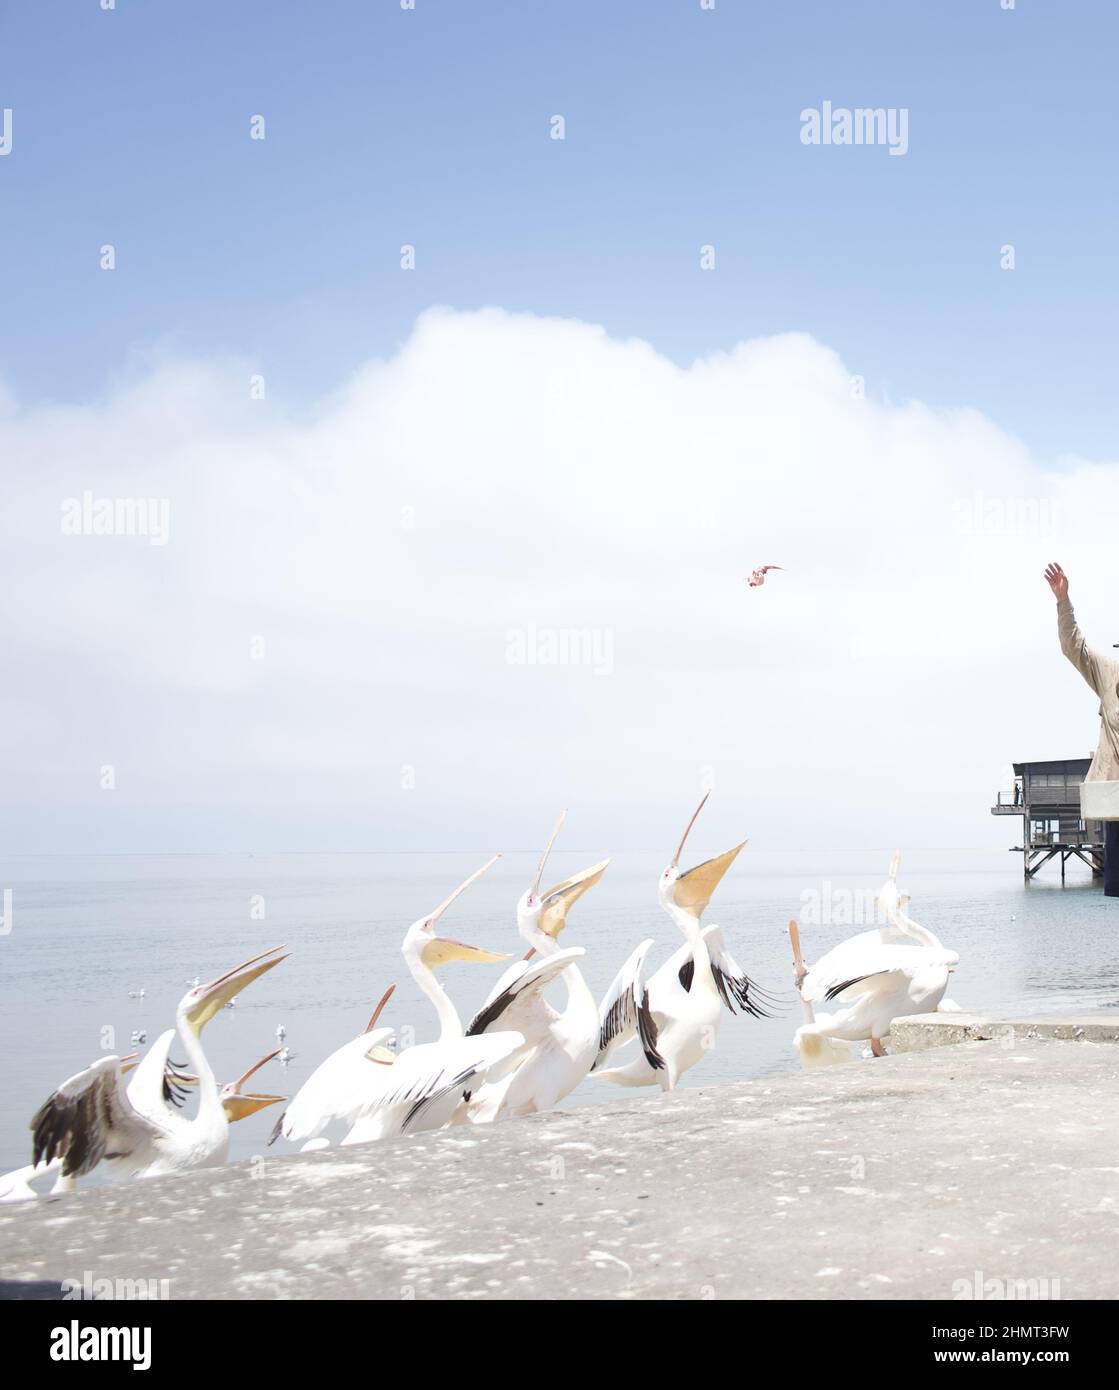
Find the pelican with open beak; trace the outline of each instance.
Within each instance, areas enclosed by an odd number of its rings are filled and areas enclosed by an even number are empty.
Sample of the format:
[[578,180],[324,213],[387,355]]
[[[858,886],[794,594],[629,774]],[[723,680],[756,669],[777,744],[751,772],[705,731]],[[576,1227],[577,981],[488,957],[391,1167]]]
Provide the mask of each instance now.
[[432,1003],[438,1016],[441,1039],[463,1035],[461,1021],[448,996],[435,979],[433,971],[441,966],[458,962],[489,964],[508,959],[508,954],[494,952],[436,933],[436,925],[454,902],[502,857],[494,854],[490,860],[462,883],[429,914],[413,923],[405,934],[401,948],[407,965],[418,985]]
[[[713,925],[701,929],[700,919],[722,879],[746,842],[683,872],[679,864],[691,831],[710,793],[703,795],[658,883],[658,901],[684,935],[685,943],[648,979],[644,965],[653,939],[640,944],[620,970],[600,1006],[601,1032],[599,1053],[593,1068],[595,1074],[623,1086],[659,1085],[671,1091],[681,1076],[714,1046],[723,1006],[733,1014],[737,1008],[756,1017],[766,1016],[769,997],[743,972],[728,950],[720,927]],[[627,1064],[607,1069],[606,1064],[615,1049],[639,1038],[641,1049]]]
[[277,956],[276,952],[283,950],[281,945],[251,958],[204,985],[193,988],[180,1002],[177,1015],[197,1039],[203,1029],[223,1007],[254,981],[280,963],[287,956]]
[[[19,1171],[34,1176],[57,1172],[55,1191],[71,1191],[77,1180],[102,1163],[115,1175],[154,1176],[224,1163],[229,1151],[229,1119],[220,1089],[200,1043],[200,1032],[229,999],[286,959],[280,946],[252,957],[204,985],[193,987],[178,1003],[175,1028],[164,1032],[137,1066],[115,1055],[100,1058],[89,1067],[64,1081],[38,1110],[31,1123],[33,1138],[31,1169]],[[169,1051],[176,1037],[186,1053],[190,1076],[197,1078],[199,1099],[197,1115],[189,1119],[176,1109],[169,1074]],[[241,1102],[240,1085],[256,1070],[255,1066],[233,1085]],[[0,1179],[0,1200],[11,1186],[7,1179]]]
[[710,794],[704,794],[689,822],[674,855],[662,874],[658,886],[658,898],[662,907],[678,926],[687,938],[707,907],[718,885],[748,841],[743,841],[733,848],[686,871],[680,870],[680,860],[689,835]]
[[465,1037],[459,1014],[434,974],[436,968],[453,962],[492,963],[509,957],[437,933],[436,928],[451,905],[501,857],[495,855],[447,896],[433,911],[411,924],[402,941],[403,957],[416,984],[431,1002],[439,1022],[438,1040],[404,1049],[389,1063],[374,1049],[384,1041],[367,1032],[336,1051],[308,1078],[279,1122],[275,1134],[305,1145],[318,1140],[335,1120],[346,1125],[345,1145],[441,1127],[451,1122],[465,1095],[481,1087],[492,1072],[525,1045],[520,1033],[503,1032],[484,1037]]
[[249,1078],[270,1061],[277,1057],[282,1049],[275,1049],[264,1056],[233,1082],[228,1083],[221,1088],[220,1099],[228,1121],[232,1123],[242,1120],[274,1104],[284,1102],[286,1097],[264,1093],[246,1092],[242,1089]]
[[562,811],[554,827],[539,863],[532,883],[518,902],[516,915],[519,934],[528,942],[530,948],[523,960],[528,961],[537,950],[550,955],[557,949],[556,942],[566,923],[567,914],[580,897],[599,882],[610,862],[606,859],[563,880],[541,894],[540,885],[551,850],[566,819],[566,811]]
[[[566,812],[560,813],[531,883],[517,904],[517,930],[530,947],[526,955],[503,975],[467,1030],[468,1036],[488,1034],[497,1029],[514,1029],[526,1038],[526,1057],[509,1077],[483,1089],[470,1103],[467,1118],[476,1123],[549,1109],[571,1092],[587,1074],[598,1050],[598,1006],[576,961],[585,953],[581,947],[562,951],[557,943],[572,906],[601,879],[610,861],[605,859],[563,880],[541,894],[540,886],[551,849],[564,823]],[[561,978],[567,990],[566,1006],[560,1013],[545,998],[546,986]],[[538,952],[540,960],[529,963]]]

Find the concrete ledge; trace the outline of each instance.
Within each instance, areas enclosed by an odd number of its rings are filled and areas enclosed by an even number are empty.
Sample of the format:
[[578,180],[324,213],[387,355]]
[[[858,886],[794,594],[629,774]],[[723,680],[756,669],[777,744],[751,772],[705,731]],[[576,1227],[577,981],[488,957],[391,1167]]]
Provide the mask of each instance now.
[[1119,1017],[1113,1021],[1096,1015],[1056,1019],[994,1020],[982,1016],[959,1013],[934,1013],[896,1018],[891,1026],[890,1050],[895,1053],[912,1052],[965,1042],[996,1040],[1011,1046],[1020,1040],[1049,1040],[1106,1043],[1119,1042]]
[[0,1280],[8,1296],[44,1296],[63,1279],[164,1280],[171,1299],[663,1299],[798,1298],[949,1299],[973,1296],[990,1281],[1066,1299],[1119,1297],[1119,1162],[1119,1049],[1020,1038],[1012,1048],[979,1042],[770,1078],[629,1100],[604,1088],[606,1103],[507,1123],[306,1155],[276,1156],[175,1178],[151,1179],[34,1204],[0,1207]]

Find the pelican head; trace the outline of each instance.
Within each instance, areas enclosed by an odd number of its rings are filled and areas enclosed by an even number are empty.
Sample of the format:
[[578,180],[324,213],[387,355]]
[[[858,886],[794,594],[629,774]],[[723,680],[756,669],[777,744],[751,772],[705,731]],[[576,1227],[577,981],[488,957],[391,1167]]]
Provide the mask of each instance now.
[[479,963],[495,963],[509,958],[506,953],[496,953],[436,934],[436,925],[444,913],[461,894],[496,863],[501,856],[495,855],[461,884],[431,913],[413,923],[405,934],[402,949],[406,957],[416,956],[429,970],[455,961]]
[[280,946],[261,953],[206,984],[191,989],[178,1004],[178,1014],[197,1036],[205,1026],[226,1004],[249,984],[285,959],[287,955],[275,955],[284,948]]
[[557,884],[542,894],[540,900],[539,928],[554,941],[566,925],[566,914],[578,899],[599,881],[610,863],[608,858],[590,867],[581,871]]
[[853,1061],[851,1044],[829,1036],[821,1030],[831,1020],[829,1015],[820,1015],[816,1023],[799,1027],[794,1036],[794,1045],[800,1057],[802,1067],[806,1069]]
[[747,842],[743,841],[735,847],[684,872],[680,868],[680,858],[689,834],[710,794],[705,793],[689,822],[673,858],[663,872],[658,885],[658,896],[661,906],[676,920],[682,913],[697,923],[723,876]]
[[555,941],[566,924],[566,914],[578,899],[600,880],[610,861],[604,860],[556,884],[542,893],[540,888],[543,872],[551,850],[566,817],[566,811],[562,811],[556,823],[540,861],[532,884],[522,896],[517,905],[518,932],[532,944],[538,931]]
[[264,1065],[279,1055],[280,1049],[276,1049],[263,1057],[237,1079],[223,1086],[220,1092],[220,1100],[227,1119],[231,1123],[245,1118],[270,1105],[286,1100],[286,1097],[260,1093],[245,1093],[242,1088],[247,1080]]

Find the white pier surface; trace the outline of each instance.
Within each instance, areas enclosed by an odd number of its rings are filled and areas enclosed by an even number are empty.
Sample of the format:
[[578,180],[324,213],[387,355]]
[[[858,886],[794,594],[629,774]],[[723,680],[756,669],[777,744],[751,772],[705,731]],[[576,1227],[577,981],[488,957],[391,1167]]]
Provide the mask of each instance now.
[[43,1202],[0,1206],[0,1291],[7,1297],[56,1297],[64,1279],[164,1280],[171,1299],[287,1298],[666,1299],[791,1298],[951,1299],[990,1279],[1064,1298],[1119,1298],[1119,1025],[1107,1017],[994,1024],[951,1015],[910,1020],[895,1029],[898,1053],[886,1059],[704,1088],[697,1069],[673,1096],[603,1089],[603,1104],[511,1122],[304,1155],[265,1150],[260,1160],[168,1179],[137,1181]]

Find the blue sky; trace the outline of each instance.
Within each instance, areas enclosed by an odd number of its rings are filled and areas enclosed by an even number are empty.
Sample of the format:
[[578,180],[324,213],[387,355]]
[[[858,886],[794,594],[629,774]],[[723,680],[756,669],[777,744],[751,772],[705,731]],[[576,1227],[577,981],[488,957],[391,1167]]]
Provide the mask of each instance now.
[[[1102,649],[1119,640],[1113,601],[1116,509],[1115,16],[1104,4],[899,3],[527,3],[372,0],[327,4],[81,2],[0,9],[0,109],[12,110],[12,149],[0,158],[0,544],[7,576],[0,748],[7,779],[0,833],[11,850],[429,849],[521,843],[568,805],[585,844],[649,846],[713,785],[712,843],[746,833],[761,845],[1006,845],[1010,831],[987,812],[1013,760],[1087,755],[1098,737],[1097,700],[1059,654],[1045,563],[1063,562],[1088,639]],[[908,110],[908,151],[802,144],[800,112],[823,104]],[[169,533],[65,526],[85,498],[156,506]],[[783,566],[761,589],[743,582],[758,564]],[[400,269],[401,245],[416,246],[416,270]]]
[[[879,400],[975,405],[1045,458],[1115,455],[1114,334],[1117,314],[1114,56],[1119,21],[1111,4],[977,1],[766,4],[680,0],[578,0],[560,5],[423,0],[409,13],[392,0],[305,4],[118,2],[115,12],[72,0],[67,4],[5,3],[0,20],[0,105],[13,108],[13,152],[0,162],[4,263],[0,375],[21,402],[89,400],[161,355],[234,353],[252,358],[293,408],[335,387],[366,359],[391,353],[426,306],[500,307],[602,322],[612,335],[642,337],[680,364],[752,336],[803,329],[836,350]],[[883,148],[806,148],[799,143],[799,111],[827,99],[836,104],[908,107],[910,153],[892,159]],[[98,269],[98,247],[116,245],[118,270]],[[698,271],[699,246],[716,246],[716,272]],[[401,243],[416,244],[417,270],[399,270]],[[248,139],[249,117],[266,116],[267,140]],[[565,115],[566,141],[547,138],[552,114]],[[1016,246],[1016,270],[999,270],[1002,244]]]

